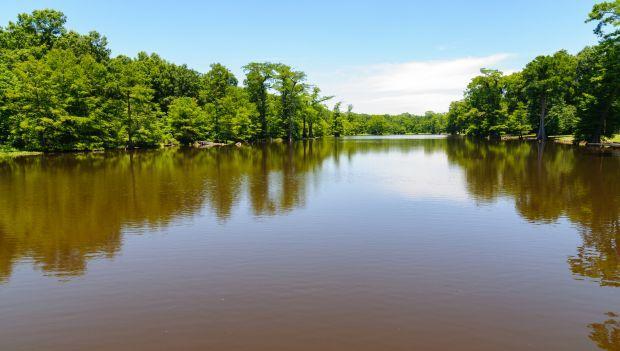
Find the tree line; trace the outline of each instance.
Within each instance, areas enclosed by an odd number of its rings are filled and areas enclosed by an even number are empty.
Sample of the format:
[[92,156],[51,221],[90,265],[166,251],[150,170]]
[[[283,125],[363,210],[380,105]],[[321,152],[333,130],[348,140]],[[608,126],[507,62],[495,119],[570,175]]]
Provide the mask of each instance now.
[[587,47],[577,54],[572,55],[563,50],[551,55],[542,55],[529,62],[522,71],[506,75],[495,69],[482,69],[480,75],[471,80],[465,92],[463,99],[452,103],[446,117],[446,132],[481,137],[497,138],[504,134],[520,135],[536,131],[537,140],[545,140],[548,135],[573,134],[576,140],[600,144],[602,137],[611,137],[620,130],[620,0],[595,4],[586,22],[596,22],[594,33],[600,38],[597,45]]
[[169,62],[157,55],[140,52],[134,59],[123,55],[112,57],[106,38],[97,32],[82,34],[65,28],[66,17],[62,12],[46,9],[18,15],[17,20],[0,29],[0,144],[23,150],[57,151],[149,147],[171,144],[189,145],[198,141],[228,142],[265,140],[275,138],[290,140],[333,135],[400,133],[419,131],[419,127],[404,128],[399,121],[404,118],[374,117],[352,113],[352,105],[343,113],[339,102],[332,111],[325,104],[332,96],[323,96],[319,88],[308,83],[304,73],[282,63],[252,62],[243,67],[245,75],[242,85],[229,69],[218,63],[212,64],[209,71],[203,74],[187,67]]
[[587,20],[597,23],[594,31],[600,42],[573,55],[563,51],[535,58],[521,72],[505,75],[496,70],[484,69],[468,85],[463,99],[452,103],[447,114],[428,112],[424,115],[372,115],[353,112],[353,106],[343,107],[339,102],[330,110],[326,104],[334,96],[324,96],[319,87],[310,84],[304,73],[282,63],[252,62],[243,67],[244,77],[241,83],[229,69],[219,63],[211,64],[209,72],[201,73],[186,66],[169,62],[157,55],[140,52],[134,59],[123,55],[112,57],[106,37],[94,31],[82,35],[65,27],[66,17],[59,11],[47,9],[18,15],[17,20],[0,29],[0,149],[6,146],[22,150],[60,151],[188,145],[198,141],[245,142],[281,138],[289,141],[330,135],[450,133],[495,138],[505,134],[520,135],[536,131],[539,140],[555,134],[574,134],[576,139],[595,143],[620,131],[620,105],[618,94],[620,83],[620,0],[595,4]]

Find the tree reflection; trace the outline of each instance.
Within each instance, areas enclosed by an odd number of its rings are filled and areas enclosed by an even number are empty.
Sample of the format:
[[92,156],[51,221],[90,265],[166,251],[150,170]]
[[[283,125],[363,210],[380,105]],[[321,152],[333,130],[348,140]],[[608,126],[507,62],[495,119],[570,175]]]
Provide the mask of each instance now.
[[601,323],[593,323],[588,326],[591,331],[590,332],[589,337],[600,349],[610,351],[620,351],[620,320],[618,319],[618,315],[612,312],[605,313],[609,318],[605,321]]
[[[274,216],[305,206],[308,194],[321,180],[320,172],[326,163],[336,167],[351,160],[356,155],[380,152],[408,152],[421,149],[426,153],[445,152],[450,164],[462,168],[468,193],[479,203],[489,203],[503,197],[512,199],[519,214],[530,222],[545,223],[567,218],[578,228],[583,242],[567,260],[571,270],[577,279],[589,279],[603,286],[620,287],[620,158],[587,154],[584,150],[558,145],[521,142],[490,142],[458,138],[436,139],[381,139],[361,138],[353,140],[313,140],[290,144],[273,143],[241,148],[166,150],[74,155],[61,155],[16,159],[0,165],[0,281],[8,279],[16,262],[30,258],[45,273],[62,276],[80,275],[85,271],[87,262],[92,257],[112,257],[120,250],[124,231],[165,227],[174,221],[208,211],[219,221],[229,220],[237,205],[245,200],[254,216]],[[620,323],[617,315],[610,313],[606,321],[589,325],[591,338],[602,350],[620,350]]]
[[577,254],[568,258],[571,270],[578,277],[592,279],[603,285],[620,286],[620,183],[618,179],[620,172],[620,158],[588,154],[582,150],[553,144],[542,145],[537,143],[515,142],[493,143],[454,138],[447,145],[446,151],[450,162],[459,165],[464,171],[468,191],[479,202],[490,202],[504,195],[514,199],[516,209],[524,219],[534,222],[553,222],[563,217],[567,218],[579,228],[584,242],[577,250]]
[[133,228],[158,228],[180,218],[190,217],[207,208],[220,221],[228,221],[237,205],[246,199],[254,216],[270,216],[288,212],[305,205],[308,193],[321,179],[319,174],[324,164],[329,163],[336,167],[360,154],[379,152],[422,150],[426,153],[445,152],[450,163],[463,169],[468,193],[479,203],[491,202],[501,197],[512,198],[520,215],[531,222],[553,222],[565,216],[580,229],[583,241],[576,254],[567,260],[576,277],[591,279],[608,286],[620,286],[620,182],[616,179],[620,173],[620,158],[591,155],[571,147],[521,142],[489,142],[459,138],[437,139],[393,139],[360,138],[353,140],[312,140],[292,144],[272,143],[249,147],[196,150],[192,149],[49,156],[18,159],[0,164],[0,253],[0,279],[9,277],[14,261],[29,257],[46,272],[75,275],[84,272],[87,259],[94,256],[113,256],[120,248],[122,231]]
[[359,142],[344,142],[327,139],[306,141],[293,144],[271,143],[253,147],[149,151],[127,152],[108,152],[100,154],[62,155],[17,159],[0,164],[0,244],[0,280],[8,278],[15,261],[30,257],[43,271],[58,275],[77,275],[83,273],[88,259],[95,256],[112,256],[120,249],[123,231],[132,228],[161,228],[176,219],[191,216],[206,208],[210,209],[219,221],[226,221],[231,215],[234,207],[246,196],[252,212],[257,216],[269,216],[287,212],[304,205],[309,185],[320,180],[317,175],[325,161],[340,162],[340,154],[351,158],[353,154],[398,149],[405,151],[416,148],[435,149],[445,146],[444,140],[366,140]]

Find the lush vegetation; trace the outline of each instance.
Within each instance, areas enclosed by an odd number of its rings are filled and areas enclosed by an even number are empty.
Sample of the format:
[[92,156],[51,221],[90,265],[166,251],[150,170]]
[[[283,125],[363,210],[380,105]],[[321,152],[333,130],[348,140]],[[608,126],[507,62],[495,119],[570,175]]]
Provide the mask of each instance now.
[[439,128],[427,129],[429,116],[418,119],[412,116],[370,116],[353,114],[351,105],[346,113],[340,113],[340,104],[331,112],[324,103],[332,98],[322,96],[319,88],[308,85],[304,73],[280,63],[250,63],[244,67],[245,76],[242,87],[230,70],[218,63],[212,64],[210,70],[203,74],[187,67],[166,61],[156,54],[139,53],[135,58],[123,56],[111,57],[106,38],[97,32],[80,34],[65,28],[66,17],[60,12],[47,9],[19,15],[17,20],[0,29],[0,145],[21,150],[54,151],[146,147],[174,144],[188,145],[198,141],[250,141],[280,138],[290,140],[328,135],[436,132]]
[[503,134],[520,135],[534,131],[540,141],[551,134],[574,135],[576,141],[599,143],[603,137],[611,137],[620,130],[620,1],[597,3],[586,21],[597,23],[594,31],[599,38],[598,45],[586,48],[574,56],[562,50],[552,55],[535,57],[521,72],[505,75],[496,70],[482,68],[480,76],[474,78],[468,86],[463,100],[452,103],[447,115],[446,132],[496,138]]
[[156,54],[139,53],[135,58],[123,56],[111,57],[106,38],[97,32],[81,34],[65,28],[66,17],[60,12],[47,9],[19,15],[16,21],[0,28],[0,146],[6,149],[46,151],[84,150],[187,145],[200,141],[252,141],[280,138],[288,140],[311,138],[331,135],[449,133],[495,138],[505,134],[521,135],[536,131],[540,140],[551,134],[575,135],[575,139],[596,142],[620,132],[620,105],[618,94],[620,83],[620,0],[596,4],[588,19],[597,23],[594,31],[600,39],[599,45],[586,48],[575,56],[563,50],[553,55],[537,57],[520,72],[504,75],[497,70],[485,69],[468,86],[463,100],[453,102],[447,114],[428,112],[424,115],[371,115],[355,113],[351,104],[344,110],[339,102],[330,110],[325,103],[334,97],[322,95],[319,88],[308,83],[305,74],[281,63],[254,62],[244,66],[245,77],[241,83],[224,65],[215,62],[206,74],[167,61]]

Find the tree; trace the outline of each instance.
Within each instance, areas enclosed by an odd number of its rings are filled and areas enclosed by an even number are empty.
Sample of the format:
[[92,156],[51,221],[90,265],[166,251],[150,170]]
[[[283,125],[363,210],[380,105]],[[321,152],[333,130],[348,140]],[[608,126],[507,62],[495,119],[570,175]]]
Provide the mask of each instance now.
[[183,145],[187,145],[205,138],[207,134],[207,120],[205,112],[199,106],[196,99],[188,97],[182,97],[174,99],[169,107],[168,116],[168,123],[173,137]]
[[372,116],[368,122],[367,127],[367,132],[368,134],[377,135],[383,135],[385,132],[387,128],[386,123],[384,116],[374,115],[376,116]]
[[13,113],[8,106],[9,102],[8,92],[12,86],[15,86],[14,75],[4,63],[0,62],[0,145],[8,142],[10,130],[11,130],[10,123],[10,117]]
[[255,105],[251,103],[245,90],[237,87],[230,87],[227,94],[223,98],[219,100],[219,109],[217,119],[215,109],[213,104],[208,114],[210,128],[211,132],[217,128],[218,138],[215,140],[226,141],[248,141],[253,139],[257,134],[257,128],[252,117],[257,113]]
[[320,88],[314,87],[311,94],[304,96],[306,103],[306,110],[302,112],[302,122],[303,126],[302,131],[302,138],[314,138],[315,134],[314,125],[319,122],[320,118],[325,114],[326,109],[323,103],[333,98],[333,96],[320,96]]
[[500,71],[488,69],[481,69],[481,75],[472,79],[465,93],[465,99],[467,103],[471,108],[476,110],[478,114],[471,114],[471,116],[476,115],[477,122],[468,128],[468,134],[481,137],[492,137],[496,138],[500,136],[500,132],[497,127],[503,122],[502,106],[503,90],[502,82],[503,76]]
[[466,127],[466,122],[464,118],[469,108],[469,107],[465,101],[455,101],[450,104],[449,110],[446,116],[446,132],[454,135],[465,132]]
[[[9,24],[3,33],[1,42],[3,47],[11,49],[26,49],[33,48],[46,50],[51,50],[54,44],[62,35],[66,33],[64,26],[66,22],[66,17],[62,12],[45,8],[44,10],[36,10],[29,14],[23,13],[18,15],[17,22],[9,22]],[[37,50],[38,54],[43,51]]]
[[538,125],[537,140],[541,141],[546,139],[545,121],[550,107],[559,102],[563,101],[574,87],[575,77],[575,66],[576,62],[574,57],[565,51],[560,51],[551,56],[538,56],[532,62],[528,63],[522,73],[525,84],[525,92],[529,101],[529,106],[532,116],[538,115]]
[[504,129],[506,133],[513,135],[517,135],[522,139],[523,135],[531,130],[531,126],[529,122],[527,109],[523,103],[519,103],[519,104],[512,112],[508,113],[508,117],[505,123]]
[[567,135],[573,135],[579,122],[577,115],[577,108],[574,106],[564,102],[560,102],[549,109],[547,127],[550,132],[554,134]]
[[122,138],[128,148],[141,147],[154,147],[160,142],[163,135],[157,106],[152,102],[153,91],[148,85],[148,81],[140,62],[123,56],[119,56],[111,61],[111,82],[107,88],[114,102],[114,109],[122,116],[121,121],[122,128],[121,133]]
[[218,63],[216,63],[211,65],[210,71],[206,73],[203,79],[203,89],[201,93],[201,98],[204,103],[210,105],[211,115],[213,119],[212,128],[212,138],[217,141],[226,141],[227,134],[220,131],[220,117],[224,114],[223,107],[223,100],[233,87],[237,86],[238,82],[234,75],[224,66]]
[[295,71],[289,66],[281,64],[277,64],[275,69],[277,73],[277,78],[278,82],[275,87],[280,93],[281,122],[283,127],[286,132],[286,137],[289,142],[293,141],[294,131],[294,119],[300,107],[300,95],[305,91],[305,87],[303,83],[306,77],[304,72],[299,71]]
[[275,68],[274,64],[268,63],[259,63],[253,62],[243,67],[243,68],[246,73],[246,78],[244,81],[250,101],[255,104],[257,109],[260,128],[260,138],[265,140],[268,136],[267,116],[268,108],[268,91],[271,86],[273,78],[275,77]]
[[[579,96],[579,113],[580,121],[577,127],[577,138],[593,143],[600,143],[602,137],[608,137],[620,130],[620,103],[619,99],[620,85],[620,28],[620,1],[597,3],[588,17],[588,22],[598,21],[594,31],[599,37],[600,41],[597,46],[584,49],[578,56],[577,73]],[[608,32],[608,27],[612,27]]]
[[69,31],[69,32],[59,37],[54,44],[54,48],[70,50],[77,56],[90,55],[98,62],[104,62],[109,60],[110,56],[110,49],[106,46],[108,46],[107,38],[95,31],[91,31],[86,36],[73,31]]
[[69,50],[52,49],[43,59],[38,60],[33,57],[26,61],[16,64],[13,70],[14,78],[13,85],[6,93],[8,110],[12,111],[9,121],[10,134],[9,139],[14,146],[33,150],[70,150],[100,148],[104,145],[97,132],[98,115],[101,111],[104,93],[101,87],[106,74],[104,66],[96,62],[89,54],[78,58]]
[[527,99],[525,95],[525,83],[521,72],[516,72],[509,75],[503,76],[502,80],[503,92],[503,102],[508,112],[511,113],[517,109],[521,108],[523,105],[527,105]]
[[[95,31],[84,34],[65,29],[65,15],[55,10],[38,10],[28,14],[20,14],[17,21],[0,28],[0,143],[23,149],[48,151],[57,150],[85,150],[124,147],[155,147],[175,137],[184,145],[201,138],[217,141],[240,140],[247,141],[270,136],[286,136],[290,140],[301,137],[311,136],[317,131],[322,135],[326,124],[327,109],[322,104],[327,98],[306,94],[305,74],[282,64],[252,63],[244,67],[246,72],[245,89],[238,88],[235,76],[224,65],[216,64],[204,75],[185,66],[171,63],[156,54],[139,53],[136,58],[121,56],[111,58],[106,37]],[[273,87],[279,94],[271,93]]]
[[332,134],[336,137],[340,137],[343,133],[343,129],[342,116],[340,108],[342,103],[338,102],[339,103],[336,103],[333,109],[332,116],[333,121],[332,126]]
[[190,69],[183,65],[176,65],[165,60],[156,54],[149,55],[143,52],[140,52],[137,59],[140,63],[148,82],[149,87],[153,90],[153,102],[157,103],[162,111],[166,112],[170,103],[175,99],[179,97],[184,97],[199,98],[199,94],[201,87],[201,78],[198,72]]
[[614,41],[620,37],[620,2],[616,0],[612,1],[602,2],[594,5],[592,10],[588,16],[587,22],[591,22],[595,21],[598,22],[593,32],[602,40],[607,41]]

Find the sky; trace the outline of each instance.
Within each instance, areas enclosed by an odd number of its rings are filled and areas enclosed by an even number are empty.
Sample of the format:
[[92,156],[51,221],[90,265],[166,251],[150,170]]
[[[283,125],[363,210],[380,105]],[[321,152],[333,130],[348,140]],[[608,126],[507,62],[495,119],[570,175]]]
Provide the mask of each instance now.
[[594,2],[586,0],[425,0],[338,1],[334,0],[224,0],[214,1],[182,0],[168,1],[122,0],[81,1],[75,0],[1,0],[0,5],[0,27],[14,20],[17,14],[43,8],[53,8],[64,12],[68,19],[67,27],[83,33],[96,29],[108,38],[113,55],[122,54],[132,56],[141,51],[154,52],[168,60],[206,73],[211,63],[218,62],[227,66],[243,81],[243,64],[254,61],[283,62],[307,73],[309,83],[318,85],[326,95],[336,95],[335,101],[354,105],[354,111],[368,113],[423,113],[430,110],[445,113],[451,101],[460,99],[469,80],[479,73],[480,68],[495,68],[507,73],[519,70],[534,57],[564,49],[573,54],[597,41],[592,32],[593,24],[583,23]]

